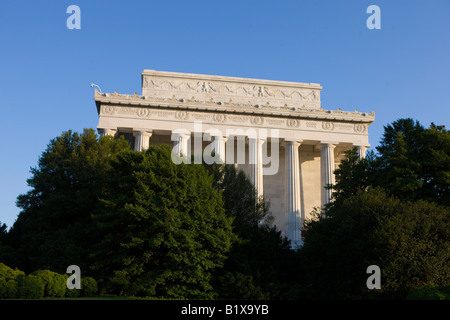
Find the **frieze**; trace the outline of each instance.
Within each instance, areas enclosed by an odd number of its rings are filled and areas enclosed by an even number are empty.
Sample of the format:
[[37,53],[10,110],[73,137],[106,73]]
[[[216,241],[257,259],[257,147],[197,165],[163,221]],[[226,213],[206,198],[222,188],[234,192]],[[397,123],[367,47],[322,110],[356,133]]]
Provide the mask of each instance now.
[[229,120],[233,122],[237,122],[241,123],[248,122],[248,117],[242,116],[229,115],[228,118]]
[[306,121],[305,124],[307,128],[316,128],[317,124],[316,122],[310,121]]
[[255,125],[259,125],[263,124],[264,120],[264,119],[265,118],[257,116],[259,117],[251,117],[250,120],[251,124]]
[[[336,121],[347,121],[361,123],[372,123],[375,117],[375,112],[369,113],[351,112],[338,110],[310,109],[305,106],[297,107],[293,107],[286,104],[278,107],[269,103],[259,104],[255,104],[249,100],[245,102],[237,102],[231,98],[226,101],[211,101],[207,102],[198,100],[193,97],[189,99],[179,99],[174,96],[166,98],[118,94],[100,93],[96,92],[95,99],[99,106],[100,104],[99,113],[103,115],[111,115],[119,109],[129,106],[159,108],[159,107],[168,108],[186,109],[191,112],[197,110],[220,111],[225,114],[247,112],[270,116],[281,116],[307,119],[306,125],[308,127],[313,122],[307,120],[309,118],[319,120],[324,119],[328,119]],[[364,132],[365,128],[354,128],[354,132]]]
[[300,121],[297,119],[287,119],[286,122],[287,126],[291,128],[298,128],[300,125]]
[[366,134],[368,127],[364,124],[341,123],[332,121],[306,121],[295,118],[277,118],[249,115],[228,114],[224,112],[213,113],[209,112],[194,112],[187,110],[158,110],[158,108],[131,107],[116,105],[102,105],[100,109],[100,114],[106,116],[121,116],[151,119],[161,118],[166,119],[172,119],[186,121],[203,121],[211,123],[226,124],[235,124],[253,126],[259,126],[263,125],[281,128],[293,129],[297,129],[301,127],[308,130],[318,130],[318,126],[325,131],[345,132],[352,131],[357,134]]
[[102,115],[110,115],[114,114],[114,110],[115,108],[113,106],[109,105],[104,105],[101,107],[101,111],[100,111]]
[[223,122],[226,120],[226,115],[222,113],[218,114],[214,114],[213,116],[213,120],[216,122],[222,123]]
[[353,126],[350,124],[337,124],[335,125],[336,129],[341,130],[348,131],[352,130]]
[[366,130],[366,126],[362,124],[355,124],[354,127],[354,131],[358,133],[364,133]]
[[198,120],[210,120],[211,118],[211,114],[207,113],[199,113],[193,112],[189,114],[195,119]]
[[253,85],[244,85],[222,84],[214,82],[206,81],[187,82],[187,81],[166,80],[152,79],[148,77],[144,77],[143,85],[143,89],[153,89],[165,91],[176,92],[176,91],[190,93],[204,93],[242,97],[263,98],[271,98],[279,100],[310,101],[320,101],[320,96],[317,89],[313,90],[309,89],[296,89],[292,90],[286,89],[275,89],[267,86]]
[[175,117],[178,119],[183,120],[187,120],[189,117],[189,113],[187,111],[183,110],[181,111],[176,111],[175,113]]
[[334,130],[334,123],[330,122],[331,121],[327,121],[322,123],[322,128],[326,130]]
[[166,118],[173,115],[173,112],[163,111],[158,110],[156,111],[152,111],[152,115],[159,117]]
[[[142,88],[143,96],[166,98],[187,99],[205,102],[223,102],[232,99],[235,103],[254,104],[265,104],[270,103],[270,105],[282,106],[288,103],[294,106],[301,107],[306,107],[316,109],[320,108],[320,93],[321,87],[317,84],[308,84],[300,83],[225,77],[206,76],[190,74],[144,71],[142,77]],[[251,101],[247,100],[251,97]]]
[[138,117],[145,118],[149,117],[151,115],[149,109],[147,108],[137,108],[136,112],[138,116]]
[[279,126],[284,124],[285,122],[285,121],[281,119],[277,119],[265,118],[265,123],[267,123],[269,125],[277,125]]

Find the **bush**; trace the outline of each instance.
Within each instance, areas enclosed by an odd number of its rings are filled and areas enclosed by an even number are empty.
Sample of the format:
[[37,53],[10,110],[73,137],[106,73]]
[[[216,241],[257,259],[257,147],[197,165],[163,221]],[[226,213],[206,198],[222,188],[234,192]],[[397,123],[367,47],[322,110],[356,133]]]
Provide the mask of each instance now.
[[0,299],[12,299],[17,298],[18,290],[18,281],[25,276],[24,272],[17,269],[13,269],[9,267],[2,263],[0,263]]
[[223,276],[218,277],[218,288],[220,292],[221,298],[230,299],[235,299],[246,300],[250,299],[255,300],[266,299],[268,298],[267,294],[264,294],[260,287],[254,283],[254,280],[252,276],[243,274],[238,272],[235,273],[227,272]]
[[311,298],[332,298],[351,299],[374,298],[377,292],[367,290],[366,284],[367,276],[366,272],[367,266],[374,264],[379,266],[382,272],[382,287],[381,292],[385,298],[404,299],[409,291],[419,287],[446,285],[450,282],[450,231],[448,227],[450,219],[449,212],[446,208],[422,201],[404,201],[388,195],[383,189],[376,188],[360,192],[329,207],[326,219],[315,220],[308,223],[306,229],[308,234],[300,253],[303,261],[301,274],[306,276],[302,279],[311,289]]
[[3,278],[0,278],[0,299],[13,299],[17,298],[17,292],[18,286],[16,281],[11,279],[7,280]]
[[[75,289],[71,289],[67,288],[67,285],[66,286],[65,297],[71,298],[75,298],[79,296],[79,292],[80,290]],[[66,273],[64,276],[66,284],[67,284],[68,275]]]
[[12,299],[17,298],[18,285],[16,281],[14,280],[8,280],[6,284],[6,291],[7,297]]
[[98,287],[97,288],[97,283],[95,279],[91,277],[82,277],[81,280],[81,295],[85,297],[89,297],[94,295],[97,291]]
[[66,290],[66,280],[65,276],[48,270],[40,270],[33,273],[36,276],[41,280],[44,285],[44,296],[49,297],[64,297]]
[[435,286],[435,287],[424,286],[424,287],[414,289],[409,292],[406,298],[408,300],[450,300],[450,295],[446,293],[446,289],[448,292],[448,286],[447,288],[443,287],[443,288]]
[[17,269],[13,269],[9,267],[2,263],[0,263],[0,279],[10,280],[10,279],[14,280],[18,279],[17,280],[22,276],[25,276],[25,273],[22,271]]
[[44,284],[38,276],[33,275],[29,275],[27,276],[22,278],[19,285],[18,290],[18,298],[23,299],[39,299],[43,297],[44,295]]
[[0,279],[0,299],[5,299],[9,297],[7,297],[6,288],[6,283],[7,283],[5,279],[1,278]]

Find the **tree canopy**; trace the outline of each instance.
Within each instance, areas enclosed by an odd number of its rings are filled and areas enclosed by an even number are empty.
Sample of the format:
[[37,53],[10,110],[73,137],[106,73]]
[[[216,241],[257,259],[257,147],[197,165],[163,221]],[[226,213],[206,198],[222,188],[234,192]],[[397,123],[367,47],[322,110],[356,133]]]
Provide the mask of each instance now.
[[[336,182],[332,187],[334,200],[305,225],[304,246],[297,251],[291,250],[289,242],[271,222],[270,203],[262,199],[255,199],[254,188],[244,173],[231,165],[173,164],[170,146],[152,146],[142,153],[131,150],[128,141],[107,136],[99,138],[92,129],[85,129],[81,134],[68,131],[50,141],[28,180],[30,191],[18,197],[17,202],[21,212],[11,229],[0,223],[0,262],[25,271],[28,275],[24,283],[34,283],[35,290],[26,294],[32,296],[41,289],[32,273],[47,269],[61,274],[72,264],[80,265],[84,275],[95,277],[100,292],[118,295],[145,296],[164,298],[280,299],[348,298],[352,299],[421,297],[429,293],[436,297],[445,298],[450,284],[450,133],[442,126],[431,124],[428,129],[412,119],[400,119],[385,127],[384,135],[375,152],[368,152],[366,159],[359,159],[355,149],[346,152],[346,157],[335,171]],[[366,286],[366,268],[371,264],[379,265],[382,275],[382,290],[369,290]],[[3,294],[18,292],[14,282],[5,278]]]
[[225,214],[221,196],[213,186],[213,179],[202,165],[192,164],[174,164],[171,159],[171,147],[164,145],[159,147],[151,147],[145,152],[137,153],[133,151],[122,153],[111,163],[112,169],[106,184],[106,191],[102,196],[102,208],[95,217],[103,238],[94,254],[95,268],[100,271],[100,277],[108,280],[106,286],[114,293],[141,296],[154,296],[176,298],[210,298],[215,295],[211,284],[213,268],[222,267],[227,253],[236,237],[232,232],[232,219]]
[[[301,251],[302,264],[308,277],[304,280],[314,297],[364,298],[379,294],[392,298],[406,297],[407,291],[424,286],[450,285],[450,210],[449,205],[450,189],[450,133],[443,127],[432,124],[427,130],[418,122],[411,119],[400,119],[385,127],[385,132],[376,153],[370,152],[365,159],[359,159],[355,149],[346,152],[346,157],[335,171],[336,182],[333,186],[333,200],[318,218],[307,223],[305,244]],[[382,272],[382,291],[370,293],[365,286],[366,268],[373,264],[378,265]]]
[[[96,276],[101,292],[123,295],[183,298],[242,297],[240,288],[224,290],[226,286],[238,287],[241,280],[255,287],[255,294],[243,294],[249,298],[267,296],[267,281],[278,281],[277,273],[281,273],[281,254],[289,248],[288,242],[270,223],[269,203],[262,201],[256,202],[254,188],[245,175],[230,165],[176,165],[171,161],[170,146],[153,146],[145,152],[132,151],[127,141],[106,136],[99,139],[93,130],[87,129],[81,134],[69,131],[52,140],[42,154],[36,167],[31,169],[30,191],[18,197],[17,204],[23,210],[8,234],[3,226],[0,235],[0,246],[4,246],[1,259],[30,273],[36,270],[48,269],[63,273],[68,265],[76,264],[83,270],[83,274]],[[227,277],[242,279],[232,284],[226,282]],[[269,263],[262,263],[265,258]],[[264,290],[266,295],[259,295]]]
[[93,129],[85,129],[82,134],[70,131],[65,132],[59,137],[52,139],[46,149],[39,158],[37,167],[31,168],[31,177],[26,181],[31,188],[26,194],[19,195],[17,199],[17,206],[22,209],[10,232],[10,239],[17,251],[17,264],[27,273],[35,270],[48,268],[63,273],[69,265],[76,264],[87,270],[90,244],[98,240],[97,233],[90,221],[98,202],[98,198],[104,187],[105,179],[110,168],[110,160],[117,156],[120,152],[129,149],[129,143],[122,139],[114,139],[110,137],[104,137],[99,140]]
[[[384,297],[395,298],[404,298],[409,290],[426,285],[448,285],[450,281],[450,217],[448,209],[429,202],[422,201],[404,201],[389,195],[382,189],[378,187],[364,191],[360,191],[336,205],[329,207],[327,217],[309,221],[306,227],[307,235],[301,254],[303,272],[308,276],[304,280],[310,288],[311,297],[320,298],[367,298],[382,293]],[[372,292],[366,288],[366,268],[371,265],[378,265],[382,272],[382,282],[381,291]]]

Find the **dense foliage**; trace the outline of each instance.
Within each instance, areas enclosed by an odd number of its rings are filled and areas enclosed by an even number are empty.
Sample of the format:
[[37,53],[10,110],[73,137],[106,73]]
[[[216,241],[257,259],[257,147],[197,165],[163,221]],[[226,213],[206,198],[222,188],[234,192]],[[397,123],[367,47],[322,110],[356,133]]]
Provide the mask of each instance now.
[[102,191],[107,174],[110,168],[109,160],[114,158],[120,152],[129,148],[129,144],[125,140],[106,137],[99,140],[94,130],[90,129],[80,134],[69,131],[52,140],[39,159],[38,166],[31,169],[32,176],[27,181],[31,189],[25,194],[18,196],[17,204],[22,210],[9,233],[9,242],[14,248],[16,252],[15,257],[16,261],[7,261],[8,264],[18,266],[26,272],[31,272],[41,269],[49,269],[63,274],[69,265],[75,264],[87,271],[90,262],[87,258],[91,251],[91,245],[99,240],[97,231],[91,221],[91,217],[98,204],[98,198]]
[[[324,298],[361,299],[370,298],[447,299],[450,282],[450,133],[443,127],[432,124],[428,129],[411,119],[400,119],[386,126],[384,135],[375,153],[370,151],[365,159],[359,159],[355,150],[350,150],[335,172],[336,183],[333,187],[333,202],[305,224],[304,246],[296,251],[291,250],[289,241],[271,224],[270,205],[263,199],[255,199],[254,189],[245,174],[231,165],[182,164],[176,166],[171,160],[171,149],[167,146],[153,146],[145,152],[134,152],[125,139],[98,138],[94,131],[89,129],[80,134],[69,131],[52,140],[41,156],[37,167],[31,170],[30,191],[18,197],[17,205],[23,210],[8,233],[5,225],[0,223],[0,261],[16,270],[0,264],[0,297],[27,297],[31,298],[90,295],[97,291],[102,294],[172,298],[279,299],[309,299]],[[82,290],[67,290],[61,286],[66,267],[74,263],[82,269]],[[372,264],[379,265],[382,275],[381,290],[370,290],[366,287],[367,267]]]
[[[389,298],[403,298],[409,290],[427,285],[450,285],[450,215],[448,210],[433,203],[404,201],[388,195],[379,187],[365,192],[361,191],[345,200],[341,204],[328,208],[327,217],[310,221],[307,225],[308,236],[301,251],[304,271],[309,277],[305,280],[310,287],[310,297],[321,298],[362,298],[382,296]],[[382,283],[381,290],[369,291],[366,286],[366,270],[369,265],[378,265],[382,272]]]
[[97,284],[94,278],[88,277],[82,277],[81,290],[73,289],[67,289],[66,282],[68,277],[67,274],[60,274],[47,270],[39,270],[27,275],[22,270],[14,269],[0,262],[0,299],[30,299],[51,298],[74,297],[91,297],[95,295],[97,291]]
[[234,165],[218,165],[214,164],[206,167],[213,174],[216,188],[222,192],[225,210],[228,216],[233,217],[233,229],[239,240],[233,246],[223,268],[217,271],[215,275],[215,286],[220,298],[237,299],[274,299],[289,298],[292,287],[292,274],[295,268],[294,252],[290,250],[290,243],[275,226],[271,225],[273,218],[269,210],[269,204],[263,199],[256,200],[253,186],[242,171],[238,171]]
[[221,267],[235,237],[231,229],[232,219],[225,214],[221,196],[213,186],[212,178],[202,165],[174,164],[171,159],[171,148],[166,145],[159,147],[152,147],[146,152],[139,153],[132,151],[122,153],[111,164],[112,168],[102,196],[102,207],[95,216],[103,239],[93,255],[95,269],[99,271],[98,276],[106,280],[106,285],[112,293],[139,296],[154,296],[176,298],[213,298],[214,294],[211,284],[211,273],[214,268]]
[[[369,297],[404,298],[411,289],[427,286],[448,286],[450,281],[450,133],[443,127],[432,125],[427,129],[411,119],[400,119],[385,127],[385,132],[377,150],[379,154],[369,153],[365,159],[359,159],[355,149],[350,151],[335,172],[337,182],[333,187],[333,201],[324,212],[318,213],[318,219],[309,222],[306,227],[307,235],[301,254],[302,264],[308,277],[304,283],[308,288],[309,297],[365,298]],[[379,265],[382,273],[382,290],[368,291],[365,285],[366,269],[371,264]]]

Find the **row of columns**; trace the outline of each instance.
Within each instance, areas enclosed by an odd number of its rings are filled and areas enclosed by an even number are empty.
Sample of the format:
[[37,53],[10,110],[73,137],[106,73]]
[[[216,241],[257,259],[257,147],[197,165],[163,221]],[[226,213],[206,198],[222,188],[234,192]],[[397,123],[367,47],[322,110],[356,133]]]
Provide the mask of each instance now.
[[[301,199],[301,177],[299,155],[299,150],[302,140],[290,140],[286,139],[284,142],[285,150],[285,209],[287,216],[287,221],[286,230],[287,236],[291,241],[293,246],[302,245],[302,240],[301,230],[302,228]],[[337,142],[327,142],[323,141],[320,143],[321,153],[321,202],[323,207],[331,201],[332,190],[326,187],[335,183],[334,178],[334,152]],[[256,195],[260,198],[263,194],[263,170],[262,147],[265,140],[255,137],[248,137],[249,153],[249,179],[255,187]],[[184,133],[172,133],[172,139],[174,142],[174,151],[179,157],[187,156],[190,134]],[[151,130],[134,130],[133,134],[135,138],[135,150],[140,151],[149,148],[149,140],[152,134]],[[221,162],[225,164],[225,144],[228,138],[221,135],[214,136],[213,147]],[[100,135],[114,135],[117,131],[113,129],[99,129]],[[361,159],[365,157],[366,147],[361,146],[357,146],[357,151]]]

